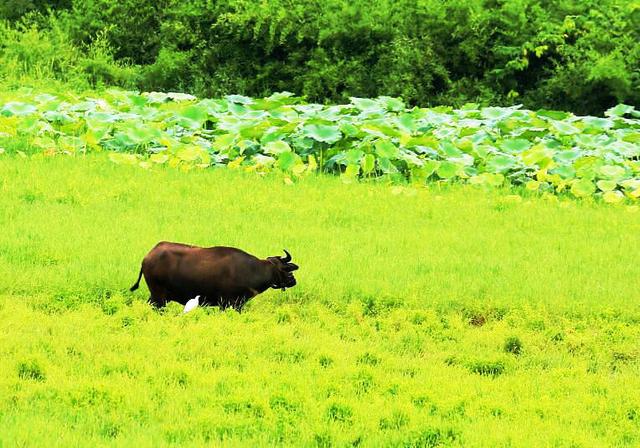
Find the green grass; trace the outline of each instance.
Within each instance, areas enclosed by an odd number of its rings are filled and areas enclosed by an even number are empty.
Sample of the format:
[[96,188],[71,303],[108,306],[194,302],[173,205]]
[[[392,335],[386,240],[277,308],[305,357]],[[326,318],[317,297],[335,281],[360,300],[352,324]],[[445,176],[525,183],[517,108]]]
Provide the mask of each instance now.
[[[530,198],[519,201],[505,192],[456,187],[417,190],[369,184],[344,184],[334,177],[310,177],[288,186],[276,175],[263,178],[226,169],[189,172],[115,165],[100,155],[86,158],[23,159],[4,156],[0,166],[0,446],[300,445],[305,446],[638,446],[640,438],[640,387],[639,214],[628,208]],[[272,291],[256,297],[241,314],[201,308],[185,316],[177,305],[158,313],[146,304],[146,286],[133,294],[125,291],[136,279],[141,258],[160,239],[207,245],[235,245],[264,258],[287,248],[300,266],[298,286],[284,293]]]

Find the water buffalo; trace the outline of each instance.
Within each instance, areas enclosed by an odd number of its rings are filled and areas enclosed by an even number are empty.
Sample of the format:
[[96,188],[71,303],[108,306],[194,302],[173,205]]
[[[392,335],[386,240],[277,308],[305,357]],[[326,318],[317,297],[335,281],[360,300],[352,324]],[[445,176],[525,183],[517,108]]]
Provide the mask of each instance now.
[[298,269],[297,265],[291,262],[291,255],[285,250],[286,257],[274,256],[260,259],[237,248],[219,246],[206,248],[171,242],[160,242],[144,257],[137,282],[129,289],[134,292],[139,286],[140,280],[143,275],[150,291],[149,303],[157,307],[163,307],[170,299],[184,305],[189,300],[199,295],[201,304],[225,308],[230,306],[239,311],[252,298],[270,288],[285,290],[297,284],[292,272]]

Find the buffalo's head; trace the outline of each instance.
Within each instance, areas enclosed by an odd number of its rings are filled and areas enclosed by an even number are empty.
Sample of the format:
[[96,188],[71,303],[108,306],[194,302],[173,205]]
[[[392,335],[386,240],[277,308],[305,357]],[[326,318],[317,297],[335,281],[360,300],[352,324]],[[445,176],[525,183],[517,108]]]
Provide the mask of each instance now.
[[285,290],[286,288],[290,288],[296,285],[296,281],[292,273],[299,268],[295,263],[291,263],[292,258],[288,251],[284,250],[286,257],[275,256],[266,258],[273,266],[272,288]]

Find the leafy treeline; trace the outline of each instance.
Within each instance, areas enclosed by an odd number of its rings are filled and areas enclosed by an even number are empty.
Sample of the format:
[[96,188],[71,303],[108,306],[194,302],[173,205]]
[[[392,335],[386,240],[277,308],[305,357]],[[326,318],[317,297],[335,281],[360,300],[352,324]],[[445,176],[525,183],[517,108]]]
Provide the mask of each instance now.
[[409,103],[425,106],[439,104],[460,105],[468,101],[504,105],[521,103],[530,108],[554,108],[595,115],[620,102],[640,105],[640,3],[627,0],[387,0],[372,3],[362,0],[271,0],[262,2],[243,0],[121,0],[19,0],[0,4],[0,16],[6,20],[0,27],[0,72],[6,79],[17,75],[50,76],[66,81],[114,85],[145,90],[181,90],[208,97],[233,93],[263,97],[277,91],[289,90],[314,102],[345,102],[350,97],[400,96]]

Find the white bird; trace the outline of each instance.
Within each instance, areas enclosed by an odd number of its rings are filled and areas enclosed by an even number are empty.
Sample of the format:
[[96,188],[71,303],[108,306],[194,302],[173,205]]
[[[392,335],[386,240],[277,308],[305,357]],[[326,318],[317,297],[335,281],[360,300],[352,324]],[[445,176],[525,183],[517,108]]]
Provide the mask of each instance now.
[[194,298],[189,300],[185,305],[183,312],[183,314],[188,312],[191,311],[199,306],[199,300],[200,296],[198,295]]

